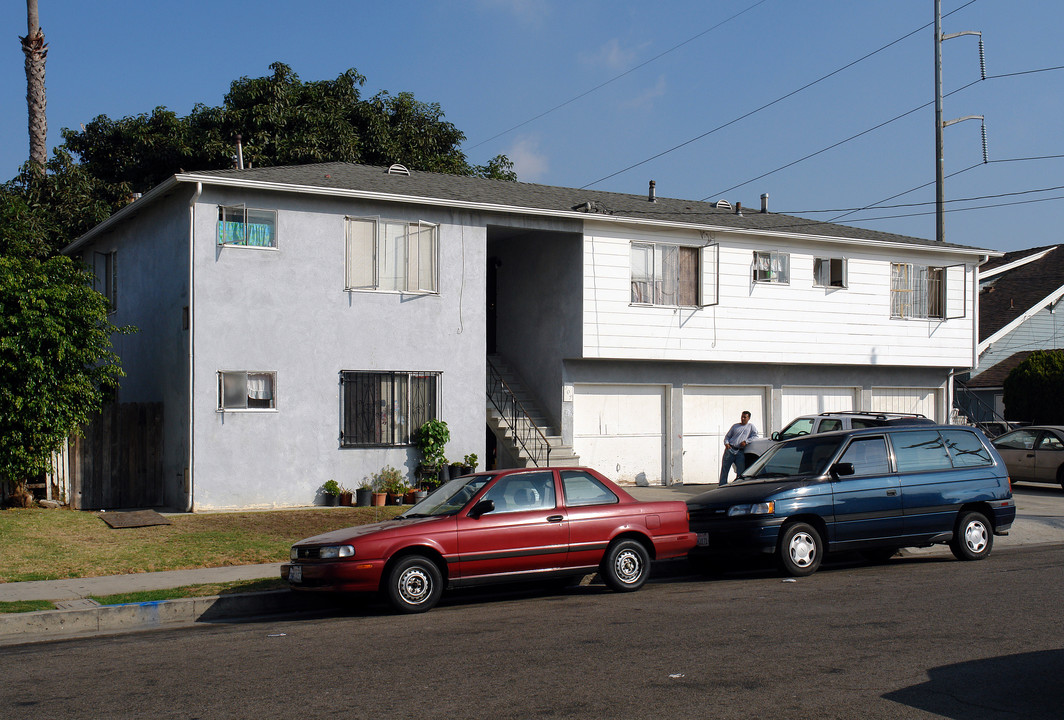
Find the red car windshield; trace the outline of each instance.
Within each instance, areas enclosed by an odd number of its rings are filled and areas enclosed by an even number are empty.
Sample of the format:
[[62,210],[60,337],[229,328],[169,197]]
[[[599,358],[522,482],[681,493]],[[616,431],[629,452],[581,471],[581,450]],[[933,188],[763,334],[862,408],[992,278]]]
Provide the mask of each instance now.
[[465,506],[479,490],[494,479],[495,475],[471,475],[456,478],[437,489],[397,518],[429,517],[455,514]]

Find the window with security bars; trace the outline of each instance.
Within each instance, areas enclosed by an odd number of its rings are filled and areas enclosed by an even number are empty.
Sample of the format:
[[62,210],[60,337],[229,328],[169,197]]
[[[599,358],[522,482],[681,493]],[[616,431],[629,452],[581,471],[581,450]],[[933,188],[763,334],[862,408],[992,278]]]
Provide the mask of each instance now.
[[945,268],[916,265],[908,263],[891,263],[891,317],[900,318],[920,318],[941,319],[945,318]]
[[644,304],[693,307],[698,306],[699,270],[699,248],[655,243],[631,243],[631,303]]
[[427,421],[437,417],[440,373],[430,372],[342,371],[341,376],[341,447],[348,447],[413,444],[413,434]]
[[346,218],[346,290],[358,290],[427,293],[438,293],[438,226],[419,221],[411,222],[371,218]]
[[276,211],[251,209],[243,205],[219,206],[218,231],[218,245],[230,246],[263,247],[276,248]]

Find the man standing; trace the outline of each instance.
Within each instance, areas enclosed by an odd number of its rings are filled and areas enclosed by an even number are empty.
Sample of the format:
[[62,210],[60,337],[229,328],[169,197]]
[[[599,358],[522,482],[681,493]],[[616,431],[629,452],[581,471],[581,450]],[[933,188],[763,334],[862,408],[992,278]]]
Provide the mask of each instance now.
[[733,463],[736,468],[737,477],[745,471],[745,462],[744,449],[749,440],[758,438],[758,432],[755,426],[749,422],[751,415],[750,411],[743,411],[739,423],[733,424],[724,437],[724,450],[719,485],[727,485],[729,472]]

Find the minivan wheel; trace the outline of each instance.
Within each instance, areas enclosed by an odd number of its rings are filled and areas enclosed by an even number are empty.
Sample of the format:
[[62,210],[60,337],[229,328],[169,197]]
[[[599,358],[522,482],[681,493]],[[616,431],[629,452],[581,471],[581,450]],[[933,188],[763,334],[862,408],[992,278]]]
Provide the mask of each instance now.
[[621,540],[612,544],[607,550],[600,566],[600,571],[605,584],[611,589],[618,592],[628,592],[638,590],[645,582],[649,574],[650,566],[650,557],[645,547],[639,542],[635,540]]
[[396,611],[406,614],[426,612],[436,605],[442,595],[443,585],[441,572],[434,562],[422,555],[411,555],[400,560],[391,568],[386,581],[386,595],[390,604]]
[[950,548],[955,557],[960,560],[981,560],[990,554],[993,543],[993,534],[992,529],[985,516],[978,512],[970,511],[961,514],[954,533],[954,537],[950,542]]
[[816,571],[821,563],[823,552],[823,542],[817,530],[807,523],[796,522],[784,526],[777,550],[777,560],[782,571],[790,576],[801,577],[810,575]]

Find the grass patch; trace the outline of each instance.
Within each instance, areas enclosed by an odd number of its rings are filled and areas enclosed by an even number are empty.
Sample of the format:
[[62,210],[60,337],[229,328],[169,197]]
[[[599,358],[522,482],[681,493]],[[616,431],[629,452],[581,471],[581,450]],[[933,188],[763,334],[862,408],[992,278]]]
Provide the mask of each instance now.
[[291,544],[303,538],[346,527],[389,519],[407,508],[399,507],[337,508],[198,514],[180,514],[169,516],[171,525],[136,528],[112,529],[94,513],[62,509],[7,509],[0,512],[0,582],[13,582],[101,576],[145,572],[278,562],[287,561]]
[[91,596],[91,598],[102,605],[111,605],[148,602],[195,597],[207,597],[230,594],[258,592],[272,590],[285,589],[289,586],[279,577],[255,580],[185,586],[171,589],[132,592],[103,596]]
[[21,613],[55,609],[54,603],[44,600],[29,600],[27,601],[22,601],[0,602],[0,614],[5,613]]

